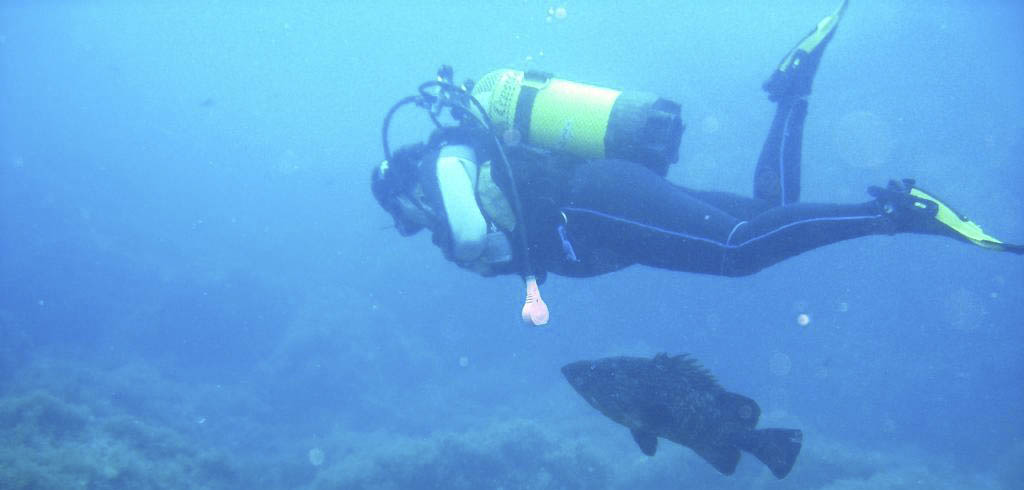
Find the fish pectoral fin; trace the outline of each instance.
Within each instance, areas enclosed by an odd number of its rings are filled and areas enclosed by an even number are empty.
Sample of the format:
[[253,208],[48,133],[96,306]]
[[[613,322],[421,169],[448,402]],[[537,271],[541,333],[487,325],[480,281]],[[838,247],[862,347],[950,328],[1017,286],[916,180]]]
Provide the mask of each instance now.
[[631,429],[631,434],[643,453],[648,456],[654,456],[656,452],[658,441],[657,436],[649,433],[639,431],[635,429]]
[[737,447],[730,445],[710,445],[708,446],[696,446],[691,448],[701,457],[713,466],[713,467],[724,475],[733,475],[740,459],[740,451]]

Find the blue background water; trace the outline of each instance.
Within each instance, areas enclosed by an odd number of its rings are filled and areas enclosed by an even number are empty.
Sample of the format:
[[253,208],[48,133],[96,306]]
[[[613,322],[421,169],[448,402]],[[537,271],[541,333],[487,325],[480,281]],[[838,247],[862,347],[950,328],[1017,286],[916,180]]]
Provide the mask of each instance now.
[[[749,278],[729,279],[635,268],[594,280],[551,279],[542,289],[553,315],[549,329],[526,328],[517,322],[522,292],[517,278],[482,279],[447,263],[425,235],[402,240],[367,191],[370,168],[380,160],[379,122],[389,106],[448,62],[461,80],[503,67],[544,69],[586,83],[651,91],[681,102],[688,129],[670,179],[686,186],[749,193],[752,170],[774,108],[758,87],[786,50],[837,3],[832,1],[712,2],[541,2],[526,0],[482,6],[476,2],[286,2],[7,2],[0,6],[0,460],[0,488],[608,488],[704,486],[718,488],[1024,488],[1024,357],[1024,267],[1019,257],[988,252],[934,236],[883,236],[854,240],[804,254]],[[818,73],[804,143],[804,201],[856,202],[866,199],[864,187],[911,176],[1003,239],[1024,242],[1024,107],[1023,8],[1011,1],[853,1]],[[803,428],[806,446],[790,478],[778,483],[749,455],[733,477],[723,477],[687,450],[665,443],[655,458],[643,457],[626,432],[583,403],[557,371],[567,361],[611,355],[649,355],[660,351],[693,353],[727,388],[760,401],[763,426]],[[392,138],[404,142],[424,137],[413,112],[402,114]],[[568,15],[549,19],[549,7],[561,6]]]

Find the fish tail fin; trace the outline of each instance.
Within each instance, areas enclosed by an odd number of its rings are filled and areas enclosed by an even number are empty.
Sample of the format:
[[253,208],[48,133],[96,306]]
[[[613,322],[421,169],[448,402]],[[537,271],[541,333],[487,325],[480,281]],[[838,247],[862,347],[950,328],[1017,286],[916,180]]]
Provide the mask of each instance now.
[[738,433],[735,442],[737,447],[752,454],[767,466],[776,478],[781,479],[787,476],[793,466],[802,446],[802,434],[801,430],[768,428],[769,429],[756,429]]

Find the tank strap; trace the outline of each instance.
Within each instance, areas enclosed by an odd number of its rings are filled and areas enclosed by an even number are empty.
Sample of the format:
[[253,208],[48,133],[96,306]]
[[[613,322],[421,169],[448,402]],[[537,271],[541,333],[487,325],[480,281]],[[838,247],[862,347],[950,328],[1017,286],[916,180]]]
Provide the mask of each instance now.
[[529,131],[534,102],[539,91],[545,87],[553,76],[551,73],[534,70],[529,70],[524,73],[520,90],[520,95],[516,105],[514,120],[514,127],[521,135],[523,143],[529,143]]

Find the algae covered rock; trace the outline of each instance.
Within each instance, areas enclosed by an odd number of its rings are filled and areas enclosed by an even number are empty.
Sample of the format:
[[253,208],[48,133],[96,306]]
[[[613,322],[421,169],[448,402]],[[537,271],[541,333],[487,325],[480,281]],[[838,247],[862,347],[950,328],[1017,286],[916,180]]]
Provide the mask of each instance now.
[[562,443],[548,436],[540,425],[526,420],[501,421],[473,431],[439,433],[428,437],[415,439],[381,433],[344,435],[346,448],[338,448],[337,462],[325,465],[310,487],[316,489],[354,488],[367,489],[429,488],[460,490],[487,488],[526,489],[587,489],[608,488],[610,475],[594,454],[574,443]]
[[8,490],[50,489],[193,488],[231,488],[238,485],[238,473],[224,454],[218,451],[199,448],[195,442],[168,427],[157,426],[137,418],[124,415],[100,415],[87,405],[70,402],[46,391],[37,390],[0,399],[0,488]]

